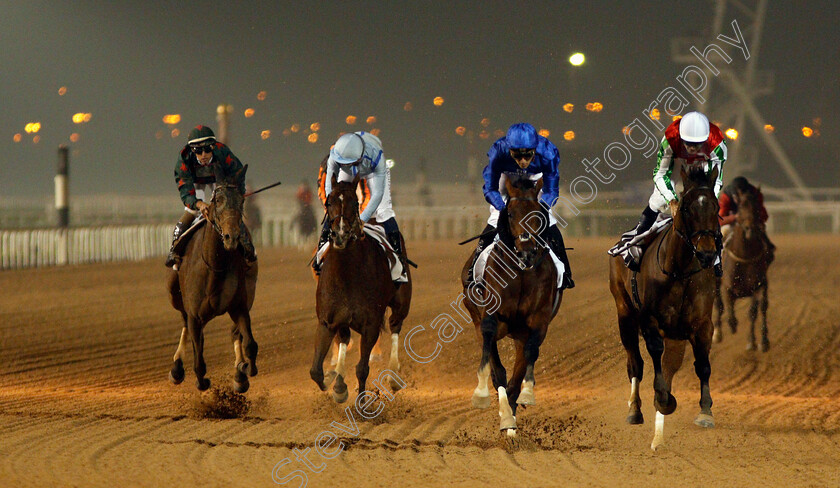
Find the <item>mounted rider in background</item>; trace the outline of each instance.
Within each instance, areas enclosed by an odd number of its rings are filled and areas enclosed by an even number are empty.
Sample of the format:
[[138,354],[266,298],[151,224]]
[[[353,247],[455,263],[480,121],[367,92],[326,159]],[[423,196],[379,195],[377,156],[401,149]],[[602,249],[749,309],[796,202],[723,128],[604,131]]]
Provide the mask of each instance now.
[[[557,147],[546,138],[537,134],[536,129],[529,123],[517,123],[510,127],[505,137],[498,139],[488,151],[488,164],[483,171],[484,183],[483,190],[486,201],[490,204],[490,217],[478,243],[473,259],[473,265],[469,268],[467,282],[474,282],[474,265],[482,251],[494,241],[500,213],[505,210],[507,195],[502,194],[504,187],[503,180],[510,175],[524,176],[532,180],[542,179],[543,185],[539,198],[544,207],[548,210],[552,207],[559,195],[559,153]],[[572,288],[576,285],[572,279],[570,267],[562,235],[551,212],[548,212],[549,223],[540,236],[565,267],[561,288]]]
[[[679,169],[674,166],[680,164],[687,165],[687,169],[692,166],[703,165],[708,175],[714,168],[718,168],[718,178],[714,185],[714,195],[719,197],[723,183],[723,166],[727,157],[727,146],[724,140],[722,131],[715,125],[710,123],[706,116],[698,112],[690,112],[676,120],[667,127],[659,148],[656,167],[653,173],[655,188],[644,211],[636,227],[622,235],[621,239],[608,253],[614,256],[624,253],[625,262],[631,270],[638,271],[639,263],[627,251],[636,237],[648,231],[657,219],[660,213],[669,213],[673,215],[677,208],[678,198],[672,182],[672,176],[676,170],[678,175]],[[720,275],[721,271],[719,257],[715,265],[715,274]]]
[[[175,244],[178,239],[200,213],[206,214],[209,210],[209,203],[216,183],[214,165],[226,176],[235,174],[244,166],[225,144],[217,141],[212,130],[208,126],[198,125],[190,131],[187,144],[183,147],[176,162],[174,175],[184,207],[184,212],[174,228],[172,244],[165,265],[169,268],[179,264],[181,257],[175,249]],[[240,236],[240,242],[246,262],[252,263],[258,259],[248,230],[243,221]],[[245,180],[239,182],[241,192],[245,193]],[[198,199],[197,190],[203,194],[203,199]]]
[[770,258],[769,264],[773,260],[776,247],[769,239],[766,232],[766,223],[769,217],[768,213],[764,204],[764,199],[760,188],[753,186],[744,176],[740,176],[733,179],[731,183],[724,188],[719,197],[719,211],[721,230],[724,246],[726,246],[732,231],[732,225],[737,224],[738,200],[738,193],[750,193],[755,195],[758,208],[758,214],[760,227],[763,232],[760,233],[766,243]]

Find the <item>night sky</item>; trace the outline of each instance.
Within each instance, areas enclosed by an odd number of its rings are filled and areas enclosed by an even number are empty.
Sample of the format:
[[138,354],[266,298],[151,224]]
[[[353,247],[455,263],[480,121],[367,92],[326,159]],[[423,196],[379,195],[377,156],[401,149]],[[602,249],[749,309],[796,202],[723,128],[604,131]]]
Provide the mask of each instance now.
[[[714,2],[454,2],[446,7],[437,2],[184,2],[5,2],[0,23],[0,196],[51,196],[59,143],[71,147],[71,194],[177,195],[172,173],[175,159],[191,127],[202,122],[216,129],[216,105],[232,104],[230,147],[249,168],[249,177],[256,185],[313,179],[319,162],[341,131],[380,129],[386,156],[398,161],[392,175],[396,182],[412,182],[419,160],[426,159],[431,182],[463,178],[469,153],[482,156],[495,138],[494,132],[522,120],[548,130],[560,150],[565,180],[584,173],[580,158],[598,157],[607,143],[624,140],[620,130],[640,114],[663,88],[674,85],[682,67],[671,61],[671,37],[700,36],[709,41]],[[809,185],[839,186],[840,38],[837,26],[840,10],[837,1],[803,2],[769,2],[758,58],[758,68],[775,72],[775,93],[755,100],[758,107]],[[778,186],[790,186],[774,162],[762,152],[762,167],[753,174]],[[627,179],[648,177],[655,162],[635,151]],[[744,30],[750,18],[729,7],[722,31],[731,35],[730,21],[736,19]],[[568,64],[569,54],[584,52],[588,62],[576,69]],[[28,122],[41,122],[38,144],[23,129]],[[320,123],[319,141],[310,144],[306,131],[313,122]],[[735,49],[731,68],[741,74],[747,63]],[[77,112],[92,113],[89,123],[75,125],[70,118]],[[165,114],[180,114],[182,122],[170,127],[161,120]],[[583,109],[587,102],[602,102],[604,110],[596,114]],[[803,138],[802,126],[819,129],[820,137]],[[474,137],[459,136],[454,129],[463,125]],[[569,129],[577,133],[573,143],[562,138]],[[358,117],[355,126],[344,122],[348,114]],[[300,132],[283,135],[294,124],[300,124]],[[562,110],[565,103],[576,105],[572,114]],[[431,102],[438,96],[446,101],[438,108]],[[741,128],[743,139],[751,136],[749,128]]]

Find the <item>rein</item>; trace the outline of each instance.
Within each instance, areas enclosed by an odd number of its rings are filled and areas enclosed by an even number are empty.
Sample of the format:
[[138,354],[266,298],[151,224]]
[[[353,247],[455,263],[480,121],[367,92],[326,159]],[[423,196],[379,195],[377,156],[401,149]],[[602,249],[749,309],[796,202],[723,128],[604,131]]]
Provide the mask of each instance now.
[[[203,251],[201,254],[202,260],[208,269],[215,273],[222,273],[227,271],[227,268],[214,268],[208,261]],[[229,184],[219,185],[218,183],[215,189],[214,189],[210,204],[213,205],[215,211],[215,200],[217,192],[223,187],[230,188],[238,188],[237,184]],[[221,228],[215,218],[206,218],[207,222],[211,225],[214,231],[221,237],[223,233]]]
[[[696,237],[710,236],[715,239],[716,250],[720,252],[722,245],[722,239],[720,230],[704,229],[694,231],[689,235],[680,229],[676,228],[676,220],[660,240],[657,249],[657,264],[661,272],[667,276],[675,280],[681,281],[703,270],[702,266],[687,273],[671,271],[671,272],[665,270],[661,262],[661,248],[663,241],[667,238],[667,234],[673,229],[678,236],[692,249],[692,261],[695,260],[698,252],[696,245],[691,241]],[[712,190],[707,186],[698,186],[690,189],[682,194],[684,202],[687,195],[695,191],[706,190]],[[683,215],[683,209],[681,204],[678,212]]]

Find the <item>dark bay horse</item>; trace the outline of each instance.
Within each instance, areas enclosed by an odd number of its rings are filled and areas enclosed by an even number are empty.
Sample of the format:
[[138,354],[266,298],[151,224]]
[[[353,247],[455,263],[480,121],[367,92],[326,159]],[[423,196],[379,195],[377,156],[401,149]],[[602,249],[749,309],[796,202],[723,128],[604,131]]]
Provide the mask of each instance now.
[[184,322],[169,379],[176,385],[184,380],[183,356],[186,350],[188,332],[192,340],[197,388],[203,391],[210,387],[210,380],[205,378],[206,368],[203,356],[204,339],[203,328],[214,317],[227,313],[234,323],[231,332],[235,356],[234,388],[238,393],[245,393],[249,387],[248,377],[257,375],[256,361],[258,346],[252,335],[250,313],[254,299],[258,269],[257,262],[247,265],[241,251],[237,249],[243,216],[244,195],[240,191],[238,182],[244,180],[247,164],[235,175],[226,180],[220,171],[216,172],[216,185],[209,208],[209,219],[188,243],[178,272],[170,270],[167,281],[172,306],[181,313]]
[[[360,334],[360,360],[356,367],[359,394],[364,392],[369,371],[370,354],[384,324],[386,308],[392,309],[389,319],[392,343],[389,367],[393,372],[399,372],[399,333],[409,310],[412,290],[410,272],[408,282],[397,286],[393,283],[385,250],[375,240],[364,233],[359,211],[359,203],[356,191],[359,177],[351,182],[338,182],[333,174],[331,192],[326,201],[326,209],[330,227],[330,247],[322,259],[321,272],[316,291],[316,312],[318,320],[313,361],[309,374],[323,392],[334,378],[333,399],[341,404],[349,397],[346,382],[346,353],[352,329]],[[335,369],[325,383],[323,363],[336,334],[340,342]],[[389,384],[394,391],[400,389],[400,384],[391,376]]]
[[[548,225],[548,215],[537,199],[542,185],[541,179],[536,185],[527,178],[512,178],[507,180],[506,187],[509,196],[506,210],[500,217],[497,227],[500,239],[491,251],[486,263],[484,285],[467,284],[469,266],[473,263],[472,255],[467,259],[461,274],[466,306],[472,318],[482,350],[478,371],[478,385],[473,393],[472,402],[475,408],[488,408],[491,403],[488,381],[491,377],[499,399],[500,429],[510,436],[516,435],[516,406],[535,404],[534,389],[534,365],[539,355],[539,349],[545,338],[549,324],[556,314],[562,299],[562,292],[557,286],[557,270],[550,255],[548,246],[533,229]],[[515,343],[516,353],[513,373],[508,383],[505,369],[500,359],[497,342],[509,335]]]
[[758,201],[755,193],[738,191],[735,198],[738,203],[737,221],[732,224],[732,230],[723,255],[723,275],[720,281],[717,297],[717,316],[715,321],[714,342],[720,342],[724,338],[721,326],[723,313],[728,313],[728,322],[733,335],[737,329],[737,321],[734,308],[736,299],[751,297],[752,301],[749,312],[750,320],[750,329],[746,350],[756,349],[755,329],[756,321],[760,310],[761,314],[761,341],[758,348],[765,353],[769,348],[769,342],[766,316],[768,305],[767,274],[770,262],[770,250],[760,222]]
[[672,206],[673,224],[652,241],[642,259],[640,270],[636,275],[626,267],[620,257],[610,258],[610,289],[615,299],[621,340],[627,354],[627,372],[631,385],[630,408],[627,423],[643,424],[639,386],[643,376],[643,363],[639,345],[639,334],[643,337],[653,364],[656,416],[655,435],[651,446],[654,450],[663,443],[664,416],[675,412],[678,403],[671,393],[672,378],[682,364],[687,340],[691,344],[695,359],[695,372],[700,380],[700,411],[694,423],[702,427],[714,427],[709,383],[711,368],[709,359],[713,330],[711,317],[715,291],[715,278],[712,270],[720,244],[720,228],[718,218],[718,202],[713,189],[719,171],[715,169],[707,176],[703,168],[693,167],[687,174],[684,167],[681,173],[684,188],[677,206]]

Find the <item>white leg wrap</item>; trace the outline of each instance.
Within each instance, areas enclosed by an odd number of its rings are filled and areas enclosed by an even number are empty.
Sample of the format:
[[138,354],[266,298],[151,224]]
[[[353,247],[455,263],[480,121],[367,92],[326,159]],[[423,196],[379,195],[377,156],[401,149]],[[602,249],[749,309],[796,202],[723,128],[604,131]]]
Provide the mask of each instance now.
[[664,424],[665,416],[657,411],[655,421],[655,432],[651,447],[654,451],[663,444],[664,440]]

